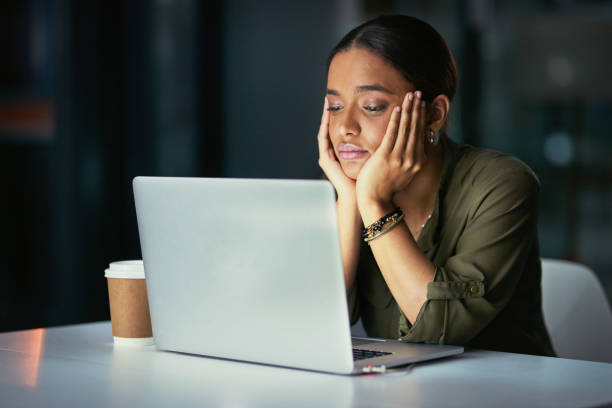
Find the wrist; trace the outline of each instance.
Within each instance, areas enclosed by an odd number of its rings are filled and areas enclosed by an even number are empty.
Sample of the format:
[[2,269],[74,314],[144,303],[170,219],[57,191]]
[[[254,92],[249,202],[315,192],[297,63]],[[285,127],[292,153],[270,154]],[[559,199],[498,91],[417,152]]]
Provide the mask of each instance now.
[[386,201],[373,199],[362,199],[358,201],[358,206],[364,226],[367,226],[375,222],[382,217],[387,214],[391,211],[397,207],[390,201]]
[[392,197],[387,197],[380,194],[380,192],[375,189],[369,188],[361,184],[357,183],[355,193],[356,198],[359,208],[364,207],[383,207],[387,208],[389,205],[393,205],[392,201]]
[[356,197],[356,189],[354,184],[350,185],[335,186],[337,194],[337,201],[344,202],[342,203],[352,204],[356,203],[357,198]]
[[357,201],[355,197],[338,197],[336,204],[339,217],[347,219],[353,219],[355,223],[361,224],[361,216],[357,205]]
[[353,191],[352,193],[346,193],[342,194],[338,193],[337,199],[337,203],[339,206],[346,207],[356,207],[357,205],[357,199],[356,195]]

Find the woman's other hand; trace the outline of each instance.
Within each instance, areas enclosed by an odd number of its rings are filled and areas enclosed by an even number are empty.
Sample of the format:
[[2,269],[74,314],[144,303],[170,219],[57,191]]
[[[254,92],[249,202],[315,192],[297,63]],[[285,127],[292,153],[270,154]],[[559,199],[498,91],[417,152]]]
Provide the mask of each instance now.
[[364,165],[359,173],[356,183],[356,189],[357,199],[360,206],[371,204],[387,206],[391,203],[393,195],[407,187],[414,177],[421,169],[426,160],[424,148],[425,104],[422,100],[420,91],[406,93],[401,107],[395,107],[391,115],[387,129],[379,147]]
[[334,149],[329,136],[329,119],[330,113],[328,109],[329,104],[327,98],[325,98],[323,111],[320,128],[317,136],[319,151],[319,165],[329,180],[334,186],[338,195],[338,201],[351,201],[356,203],[355,185],[355,181],[348,177],[344,172],[340,164],[335,155]]

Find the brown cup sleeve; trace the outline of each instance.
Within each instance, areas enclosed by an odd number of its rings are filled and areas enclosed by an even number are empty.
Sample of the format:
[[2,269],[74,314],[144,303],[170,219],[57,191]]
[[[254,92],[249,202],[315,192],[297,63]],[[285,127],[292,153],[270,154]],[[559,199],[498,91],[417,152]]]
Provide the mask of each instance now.
[[152,331],[145,279],[135,279],[107,278],[108,284],[110,311],[113,336],[119,337],[132,338],[152,337]]

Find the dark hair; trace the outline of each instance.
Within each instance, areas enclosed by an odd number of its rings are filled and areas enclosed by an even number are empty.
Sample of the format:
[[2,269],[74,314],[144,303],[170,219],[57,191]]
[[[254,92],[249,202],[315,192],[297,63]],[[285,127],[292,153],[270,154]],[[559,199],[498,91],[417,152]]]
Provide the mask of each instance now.
[[442,93],[452,100],[455,94],[458,85],[459,77],[455,61],[444,39],[432,26],[416,18],[402,15],[391,15],[379,17],[364,23],[347,33],[331,52],[327,60],[328,71],[332,60],[338,53],[354,48],[362,48],[375,53],[400,72],[408,82],[412,83],[415,87],[423,93],[423,99],[429,102]]

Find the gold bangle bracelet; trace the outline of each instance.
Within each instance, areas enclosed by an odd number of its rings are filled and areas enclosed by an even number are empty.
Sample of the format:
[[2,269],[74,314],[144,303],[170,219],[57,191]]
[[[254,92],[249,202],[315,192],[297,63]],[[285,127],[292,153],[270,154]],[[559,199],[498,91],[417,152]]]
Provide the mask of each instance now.
[[394,227],[399,224],[400,221],[404,219],[404,214],[402,214],[390,224],[379,232],[374,235],[373,236],[364,238],[364,241],[370,244],[371,241],[381,236],[390,230]]

